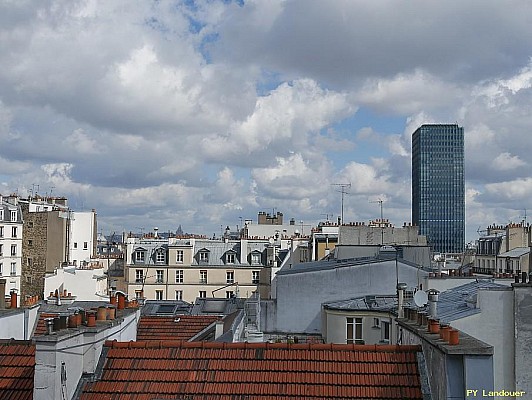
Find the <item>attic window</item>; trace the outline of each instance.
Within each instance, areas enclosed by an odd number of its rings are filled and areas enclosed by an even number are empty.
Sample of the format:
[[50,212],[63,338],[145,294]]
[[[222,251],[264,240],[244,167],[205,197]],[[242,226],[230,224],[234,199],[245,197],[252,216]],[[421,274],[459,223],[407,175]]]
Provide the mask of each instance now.
[[252,253],[251,256],[251,264],[260,264],[261,258],[261,254],[259,253]]
[[166,259],[166,253],[164,249],[160,248],[156,250],[155,255],[155,262],[159,264],[165,263]]
[[198,254],[199,263],[200,262],[208,262],[209,260],[209,252],[207,251],[200,251]]
[[226,254],[226,263],[229,264],[234,264],[236,260],[236,254],[231,252]]
[[135,262],[137,263],[141,263],[145,261],[145,251],[141,250],[137,250],[136,252],[135,250]]

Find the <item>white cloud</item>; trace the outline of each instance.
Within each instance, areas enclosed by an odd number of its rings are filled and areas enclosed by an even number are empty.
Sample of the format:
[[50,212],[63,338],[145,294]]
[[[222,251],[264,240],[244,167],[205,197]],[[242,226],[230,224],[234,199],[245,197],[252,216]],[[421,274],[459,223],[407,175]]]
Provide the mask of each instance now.
[[494,167],[501,170],[511,170],[526,165],[526,163],[517,156],[512,156],[509,152],[505,152],[498,155],[494,160]]

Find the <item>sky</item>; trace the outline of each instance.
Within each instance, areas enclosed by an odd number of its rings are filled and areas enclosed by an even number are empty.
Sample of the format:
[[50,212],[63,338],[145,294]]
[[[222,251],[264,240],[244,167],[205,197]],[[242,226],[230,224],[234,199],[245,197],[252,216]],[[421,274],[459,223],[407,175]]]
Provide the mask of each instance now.
[[466,205],[466,241],[473,241],[487,225],[521,221],[532,206],[531,152],[532,148],[532,2],[517,0],[430,1],[305,0],[59,1],[0,0],[0,194],[66,196],[73,211],[97,210],[99,232],[175,231],[180,224],[184,232],[219,236],[222,228],[239,226],[244,219],[256,220],[258,211],[279,212],[307,227],[341,215],[341,184],[351,184],[344,197],[344,221],[366,221],[380,217],[380,200],[384,217],[397,226],[411,220],[411,133],[423,123],[458,123],[465,131]]

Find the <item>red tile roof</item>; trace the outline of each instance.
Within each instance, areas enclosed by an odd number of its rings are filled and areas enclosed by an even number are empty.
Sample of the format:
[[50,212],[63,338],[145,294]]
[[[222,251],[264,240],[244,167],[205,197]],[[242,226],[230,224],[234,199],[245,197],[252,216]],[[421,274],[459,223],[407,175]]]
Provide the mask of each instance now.
[[40,313],[39,318],[37,322],[37,325],[34,332],[34,336],[38,336],[43,335],[46,333],[46,328],[45,319],[50,318],[58,317],[60,315],[56,313]]
[[180,316],[165,317],[157,316],[142,316],[137,326],[137,341],[164,340],[188,340],[219,319],[217,316],[197,316],[184,315]]
[[422,350],[419,346],[393,346],[314,344],[189,342],[154,341],[150,342],[105,342],[108,351],[101,379],[85,385],[81,400],[108,399],[112,400],[175,399],[199,399],[206,400],[223,399],[270,400],[282,398],[326,399],[353,399],[357,398],[378,399],[422,399],[416,353]]
[[11,340],[9,341],[0,341],[0,399],[5,400],[29,400],[33,398],[34,375],[35,365],[35,345],[25,341],[19,341]]

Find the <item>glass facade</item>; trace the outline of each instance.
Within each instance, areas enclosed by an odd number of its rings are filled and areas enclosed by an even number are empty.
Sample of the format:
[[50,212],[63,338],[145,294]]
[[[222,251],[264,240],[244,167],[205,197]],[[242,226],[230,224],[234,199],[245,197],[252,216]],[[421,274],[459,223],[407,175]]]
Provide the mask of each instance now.
[[425,235],[429,243],[435,252],[448,253],[459,253],[464,251],[465,237],[465,189],[464,166],[464,139],[463,128],[455,124],[437,124],[433,125],[422,125],[412,134],[412,222],[420,227],[420,234]]

